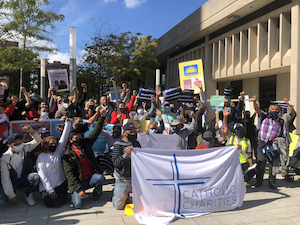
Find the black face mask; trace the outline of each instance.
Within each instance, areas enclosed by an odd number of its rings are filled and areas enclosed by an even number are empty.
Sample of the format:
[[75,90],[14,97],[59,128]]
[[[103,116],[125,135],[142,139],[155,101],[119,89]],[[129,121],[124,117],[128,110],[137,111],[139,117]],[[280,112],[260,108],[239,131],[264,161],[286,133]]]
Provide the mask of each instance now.
[[124,112],[125,110],[125,108],[119,108],[121,112]]
[[49,147],[48,151],[52,153],[56,151],[57,145],[53,146],[49,146]]
[[82,145],[82,139],[78,139],[74,141],[73,141],[72,145],[73,143],[73,145],[78,146]]
[[127,134],[127,136],[128,140],[132,142],[137,139],[137,133],[133,135],[129,134]]

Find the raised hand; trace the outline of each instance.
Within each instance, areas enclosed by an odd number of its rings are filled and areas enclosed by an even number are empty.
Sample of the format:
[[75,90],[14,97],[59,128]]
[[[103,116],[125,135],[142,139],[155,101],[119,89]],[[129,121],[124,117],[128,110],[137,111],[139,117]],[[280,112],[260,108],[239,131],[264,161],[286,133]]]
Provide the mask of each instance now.
[[228,111],[228,107],[224,107],[223,110],[223,116],[225,117],[229,116],[230,112]]
[[33,134],[35,132],[32,127],[31,125],[27,125],[27,126],[22,127],[24,132]]
[[161,92],[161,87],[157,87],[156,90],[156,96],[157,96],[161,95],[162,91]]

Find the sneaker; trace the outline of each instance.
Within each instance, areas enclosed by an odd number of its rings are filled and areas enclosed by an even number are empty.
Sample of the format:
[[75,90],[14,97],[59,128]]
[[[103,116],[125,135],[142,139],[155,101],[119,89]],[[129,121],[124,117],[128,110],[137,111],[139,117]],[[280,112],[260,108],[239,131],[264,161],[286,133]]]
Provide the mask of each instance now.
[[24,196],[28,205],[31,206],[37,205],[36,204],[36,203],[33,197],[33,193],[31,193],[27,196],[29,197],[26,197],[26,193]]
[[262,183],[255,183],[255,187],[258,188],[262,186]]
[[276,188],[278,187],[273,184],[269,183],[269,187],[274,190],[278,189]]
[[102,196],[102,186],[99,188],[95,188],[93,191],[93,201],[98,202],[99,201],[101,196]]

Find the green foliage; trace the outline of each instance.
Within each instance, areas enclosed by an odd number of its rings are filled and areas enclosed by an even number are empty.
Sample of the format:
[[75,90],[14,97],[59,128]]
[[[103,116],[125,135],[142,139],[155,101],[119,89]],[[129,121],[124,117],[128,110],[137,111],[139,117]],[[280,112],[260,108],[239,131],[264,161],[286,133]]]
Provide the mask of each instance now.
[[109,82],[112,78],[119,84],[123,82],[128,83],[130,88],[138,88],[134,85],[134,81],[146,82],[146,74],[153,74],[154,70],[158,65],[156,48],[158,45],[158,41],[150,36],[146,37],[139,33],[132,35],[131,32],[124,32],[126,33],[114,34],[109,35],[104,38],[98,36],[92,37],[92,43],[85,46],[86,53],[84,56],[84,61],[79,70],[79,78],[82,76],[88,76],[92,77],[94,81],[106,91],[111,84]]
[[[47,0],[8,0],[3,2],[3,6],[7,11],[5,15],[8,21],[0,27],[7,38],[15,40],[19,42],[19,47],[9,47],[0,49],[0,68],[5,70],[14,71],[20,70],[21,67],[25,71],[30,71],[34,69],[36,62],[34,61],[38,56],[40,52],[51,52],[57,49],[48,47],[46,47],[44,42],[51,42],[52,40],[49,36],[50,32],[55,28],[55,22],[59,21],[60,22],[64,20],[64,16],[61,14],[57,14],[51,10],[45,10],[51,3]],[[21,76],[21,82],[23,82]]]

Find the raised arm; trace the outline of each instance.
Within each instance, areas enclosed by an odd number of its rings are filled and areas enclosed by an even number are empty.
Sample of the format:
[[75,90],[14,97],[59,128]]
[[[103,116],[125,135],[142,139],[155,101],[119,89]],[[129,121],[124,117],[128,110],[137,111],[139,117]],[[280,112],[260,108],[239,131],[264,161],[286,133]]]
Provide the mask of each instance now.
[[65,122],[64,129],[61,137],[60,137],[56,151],[57,151],[61,153],[62,153],[64,148],[68,142],[68,138],[70,133],[71,127],[71,123],[69,119],[67,118],[66,117]]
[[151,100],[152,98],[151,105],[149,112],[147,112],[145,118],[148,119],[150,119],[153,115],[154,117],[154,115],[156,111],[156,105],[155,96],[151,95]]
[[28,92],[27,92],[25,87],[21,87],[21,91],[22,91],[25,97],[26,103],[25,104],[25,108],[27,108],[28,109],[31,105],[31,100]]
[[133,90],[133,96],[132,96],[130,101],[128,105],[127,106],[127,107],[129,111],[130,112],[134,106],[134,102],[137,94],[137,91],[135,90]]
[[261,114],[261,109],[258,107],[257,102],[257,97],[255,96],[252,97],[253,101],[253,107],[258,114],[259,117]]
[[74,93],[74,97],[72,103],[75,107],[76,106],[78,102],[78,89],[75,85],[73,88]]
[[156,107],[157,109],[161,109],[161,103],[159,97],[160,96],[162,92],[161,91],[161,87],[157,87],[156,90]]
[[81,83],[81,84],[83,91],[82,96],[78,103],[78,104],[82,109],[83,107],[83,105],[86,99],[87,95],[87,87],[86,83]]
[[230,113],[229,111],[228,113],[228,107],[224,107],[223,110],[223,125],[221,129],[222,133],[224,134],[223,136],[219,138],[219,142],[221,143],[226,140],[228,135],[230,134],[230,130],[228,128],[228,117]]
[[88,138],[90,143],[92,146],[97,139],[102,129],[106,116],[106,111],[105,109],[101,109],[100,111],[101,117],[99,118],[98,119],[96,126],[95,126],[93,131],[88,135],[87,140]]

